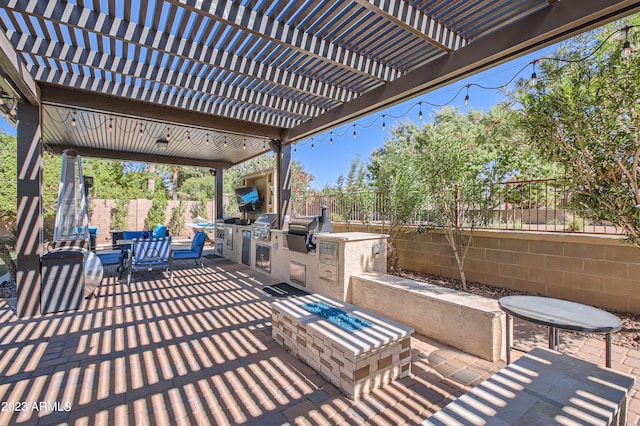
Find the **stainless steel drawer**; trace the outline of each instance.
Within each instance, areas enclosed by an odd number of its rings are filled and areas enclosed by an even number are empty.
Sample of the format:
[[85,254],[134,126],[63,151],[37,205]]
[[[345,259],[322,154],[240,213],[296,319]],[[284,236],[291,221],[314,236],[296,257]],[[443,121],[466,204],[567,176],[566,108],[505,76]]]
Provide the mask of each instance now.
[[333,265],[325,264],[321,263],[320,266],[319,275],[321,279],[332,282],[337,283],[338,279],[338,269],[337,265]]

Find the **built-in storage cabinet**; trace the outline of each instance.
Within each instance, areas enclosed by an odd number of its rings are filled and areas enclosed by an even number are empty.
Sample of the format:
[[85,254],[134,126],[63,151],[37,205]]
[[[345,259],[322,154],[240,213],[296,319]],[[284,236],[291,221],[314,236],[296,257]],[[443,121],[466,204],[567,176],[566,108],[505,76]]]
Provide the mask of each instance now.
[[306,287],[306,265],[298,262],[290,261],[289,264],[289,269],[290,281],[292,282]]
[[261,202],[261,212],[249,212],[245,213],[247,219],[254,220],[262,213],[273,212],[277,212],[275,204],[277,187],[275,183],[276,178],[274,169],[269,169],[249,175],[243,176],[243,186],[254,186],[257,188]]
[[255,249],[255,266],[268,272],[271,272],[270,247],[269,245],[256,244]]
[[320,261],[319,274],[320,278],[333,283],[337,283],[338,279],[338,266],[339,244],[336,242],[321,241],[319,245],[319,263]]
[[242,254],[241,258],[243,264],[250,266],[251,264],[250,254],[251,254],[251,230],[242,230]]

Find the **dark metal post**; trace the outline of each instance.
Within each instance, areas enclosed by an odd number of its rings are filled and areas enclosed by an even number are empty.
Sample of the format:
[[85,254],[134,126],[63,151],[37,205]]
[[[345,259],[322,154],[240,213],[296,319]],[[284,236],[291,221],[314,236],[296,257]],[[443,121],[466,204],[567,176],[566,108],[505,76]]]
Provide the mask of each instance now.
[[214,223],[215,220],[224,216],[223,195],[224,190],[223,185],[223,168],[216,168],[215,171],[215,216],[213,219]]
[[40,260],[43,248],[42,173],[43,163],[41,138],[40,107],[28,104],[20,104],[18,111],[19,116],[17,132],[17,225],[18,233],[16,246],[17,256],[17,270],[16,274],[17,294],[17,316],[26,317],[37,314],[40,310],[41,275],[40,268]]
[[276,200],[278,207],[278,223],[279,229],[282,229],[284,225],[284,220],[287,215],[289,215],[290,209],[291,187],[291,169],[290,165],[291,161],[291,145],[281,145],[280,151],[277,155],[277,172],[279,183],[278,200]]

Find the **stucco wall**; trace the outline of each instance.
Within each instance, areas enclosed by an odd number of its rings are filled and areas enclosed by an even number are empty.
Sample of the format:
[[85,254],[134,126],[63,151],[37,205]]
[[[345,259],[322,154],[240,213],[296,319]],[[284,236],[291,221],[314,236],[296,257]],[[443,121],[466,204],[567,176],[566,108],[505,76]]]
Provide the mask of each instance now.
[[[571,300],[596,306],[630,312],[640,313],[640,249],[624,243],[620,237],[605,236],[505,231],[475,231],[470,249],[465,261],[465,272],[468,280],[491,284]],[[402,269],[459,278],[459,274],[452,251],[442,233],[417,234],[411,230],[398,234],[395,242],[398,249],[399,265]],[[334,223],[334,230],[339,233],[345,229],[344,224]],[[364,230],[362,226],[351,224],[351,230]]]

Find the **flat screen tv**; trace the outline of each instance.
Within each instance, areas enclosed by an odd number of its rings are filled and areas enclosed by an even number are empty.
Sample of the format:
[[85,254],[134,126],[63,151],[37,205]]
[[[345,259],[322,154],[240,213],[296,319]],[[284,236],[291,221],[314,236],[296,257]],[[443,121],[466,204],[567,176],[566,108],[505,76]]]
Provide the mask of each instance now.
[[261,211],[261,205],[258,191],[256,187],[250,186],[252,187],[242,187],[235,189],[236,197],[239,209],[242,212],[257,212]]

